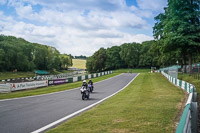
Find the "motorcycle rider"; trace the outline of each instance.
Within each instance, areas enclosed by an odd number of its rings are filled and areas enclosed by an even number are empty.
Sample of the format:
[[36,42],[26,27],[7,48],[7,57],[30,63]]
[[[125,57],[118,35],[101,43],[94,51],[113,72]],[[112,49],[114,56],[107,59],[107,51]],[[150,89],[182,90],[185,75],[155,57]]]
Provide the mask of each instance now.
[[92,85],[93,87],[93,83],[91,79],[90,78],[88,84]]
[[87,84],[86,80],[83,80],[82,86],[86,87],[86,90],[88,88],[88,84]]
[[89,99],[89,93],[90,93],[88,89],[88,85],[86,81],[87,80],[83,80],[82,86],[80,90],[81,90],[82,98],[83,101],[85,98]]
[[89,79],[88,86],[90,84],[92,86],[92,90],[94,88],[93,85],[93,83],[91,79]]

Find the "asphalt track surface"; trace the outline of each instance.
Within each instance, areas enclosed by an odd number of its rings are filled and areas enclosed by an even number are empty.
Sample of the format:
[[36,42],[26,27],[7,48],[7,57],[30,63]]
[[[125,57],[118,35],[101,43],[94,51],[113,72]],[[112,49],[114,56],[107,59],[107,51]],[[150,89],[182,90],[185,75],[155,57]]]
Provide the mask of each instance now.
[[51,123],[71,114],[86,107],[99,101],[106,97],[107,97],[125,87],[137,74],[121,74],[114,77],[94,84],[94,92],[90,96],[90,100],[82,100],[79,88],[61,92],[44,95],[22,98],[10,100],[0,100],[0,133],[29,133],[39,129]]

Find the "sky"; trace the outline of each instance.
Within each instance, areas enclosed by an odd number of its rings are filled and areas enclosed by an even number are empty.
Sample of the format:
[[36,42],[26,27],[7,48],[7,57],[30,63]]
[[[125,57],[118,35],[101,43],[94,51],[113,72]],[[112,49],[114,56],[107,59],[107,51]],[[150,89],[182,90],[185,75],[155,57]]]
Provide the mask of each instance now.
[[59,50],[60,53],[71,54],[75,56],[83,55],[90,56],[101,47],[107,48],[114,46],[118,46],[124,43],[128,43],[135,42],[140,43],[144,41],[153,40],[152,28],[155,22],[154,17],[165,10],[162,9],[167,5],[167,0],[0,0],[0,34],[14,36],[23,38],[27,41],[52,46]]

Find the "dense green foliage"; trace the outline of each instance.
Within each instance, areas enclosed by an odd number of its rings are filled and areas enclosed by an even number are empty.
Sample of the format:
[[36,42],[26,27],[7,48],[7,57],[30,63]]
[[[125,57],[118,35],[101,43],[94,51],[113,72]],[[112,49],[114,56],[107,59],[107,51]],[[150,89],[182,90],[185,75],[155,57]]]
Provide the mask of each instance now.
[[141,44],[137,43],[127,43],[123,44],[120,46],[113,46],[110,48],[106,48],[108,49],[101,48],[97,51],[90,57],[87,58],[87,61],[86,66],[88,71],[91,72],[101,71],[108,70],[112,70],[122,68],[149,68],[149,70],[151,66],[155,66],[159,67],[162,63],[161,58],[161,53],[159,47],[157,47],[157,45],[156,41],[146,41]]
[[198,0],[168,0],[168,6],[165,8],[165,12],[158,15],[155,19],[157,21],[153,29],[154,36],[157,41],[162,44],[162,50],[164,54],[171,54],[171,53],[177,56],[179,60],[179,62],[183,65],[188,64],[186,63],[192,64],[193,61],[197,62],[198,60],[200,49],[200,1]]
[[21,38],[17,38],[12,36],[8,36],[0,35],[0,71],[12,71],[16,69],[16,70],[21,71],[31,71],[35,69],[46,70],[51,70],[55,69],[57,70],[66,69],[67,67],[72,65],[72,62],[71,57],[65,54],[60,54],[58,50],[56,48],[49,46],[39,44],[35,43],[31,43]]
[[72,58],[77,59],[86,59],[86,56],[81,55],[79,56],[75,56]]

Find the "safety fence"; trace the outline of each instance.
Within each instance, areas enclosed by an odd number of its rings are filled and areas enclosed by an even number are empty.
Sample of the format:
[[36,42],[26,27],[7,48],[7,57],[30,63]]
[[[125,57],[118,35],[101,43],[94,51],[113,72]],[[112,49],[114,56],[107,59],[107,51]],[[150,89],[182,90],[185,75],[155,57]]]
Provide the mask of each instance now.
[[198,131],[198,117],[197,100],[197,94],[195,86],[185,81],[174,78],[171,76],[167,74],[163,71],[161,71],[162,75],[164,75],[170,82],[186,91],[189,95],[188,99],[186,104],[182,115],[178,125],[176,129],[176,133],[197,133]]
[[27,82],[13,83],[0,84],[0,93],[10,92],[20,90],[22,90],[36,88],[43,87],[51,85],[57,85],[66,83],[70,83],[80,81],[85,79],[89,79],[102,76],[105,75],[113,73],[113,71],[105,71],[107,72],[103,72],[91,74],[78,76],[67,78],[54,79],[38,81]]

